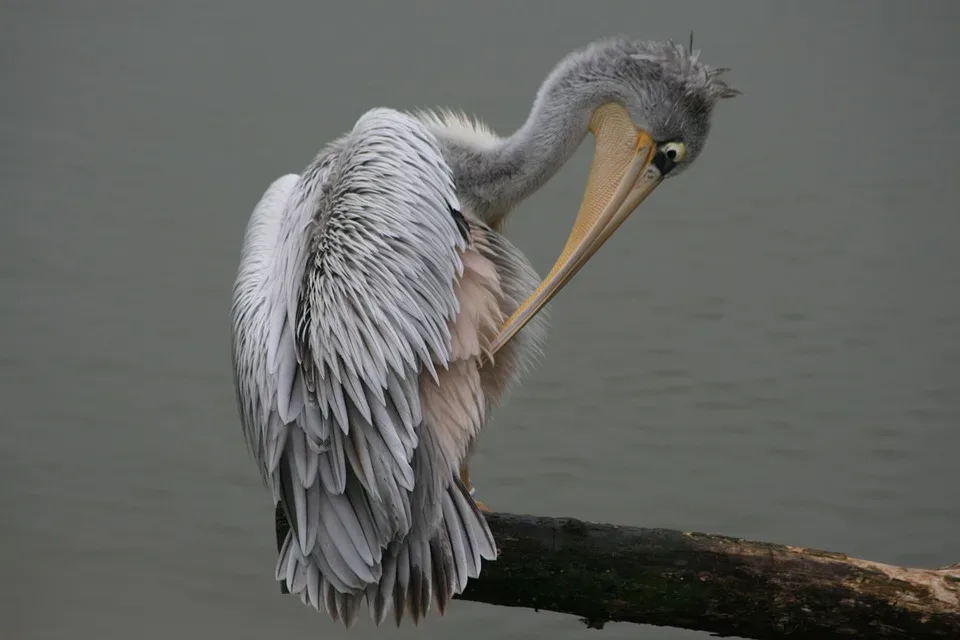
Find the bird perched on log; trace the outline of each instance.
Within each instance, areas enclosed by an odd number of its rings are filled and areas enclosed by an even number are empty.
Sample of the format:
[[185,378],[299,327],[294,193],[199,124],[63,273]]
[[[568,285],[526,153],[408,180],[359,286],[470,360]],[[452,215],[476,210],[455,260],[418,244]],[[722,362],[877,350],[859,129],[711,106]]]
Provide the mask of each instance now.
[[[377,625],[392,611],[398,626],[406,615],[419,622],[434,603],[440,611],[498,552],[469,482],[467,458],[490,413],[537,355],[546,331],[543,308],[664,178],[680,175],[703,151],[715,103],[738,94],[693,51],[672,43],[604,39],[566,56],[543,81],[526,122],[512,136],[500,137],[480,123],[456,112],[407,113],[379,107],[364,113],[350,131],[326,145],[301,173],[282,176],[269,186],[249,218],[233,295],[232,328],[235,386],[244,433],[279,512],[292,526],[279,551],[275,572],[284,589],[349,626],[365,603]],[[594,138],[594,154],[580,208],[568,240],[550,273],[541,281],[524,255],[502,233],[503,219],[557,172],[589,134]]]

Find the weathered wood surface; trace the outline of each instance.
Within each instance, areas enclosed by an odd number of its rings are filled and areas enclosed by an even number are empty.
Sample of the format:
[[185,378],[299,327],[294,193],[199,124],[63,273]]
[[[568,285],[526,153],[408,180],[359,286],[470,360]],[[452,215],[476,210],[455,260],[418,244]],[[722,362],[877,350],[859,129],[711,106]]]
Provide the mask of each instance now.
[[470,582],[461,598],[491,604],[550,610],[577,615],[594,627],[613,620],[687,628],[757,639],[780,638],[943,638],[960,639],[960,566],[942,569],[906,569],[826,552],[705,534],[589,523],[567,518],[560,519],[490,513],[488,519],[502,555],[496,562],[485,564],[480,579]]
[[[497,605],[547,610],[576,615],[595,628],[614,621],[677,627],[761,640],[790,638],[843,639],[908,639],[941,638],[960,639],[960,564],[940,569],[909,569],[858,559],[841,554],[706,534],[590,523],[573,519],[490,513],[487,517],[501,553],[498,561],[485,563],[480,579],[470,581],[460,599]],[[277,525],[279,540],[286,534],[286,524],[280,516]]]

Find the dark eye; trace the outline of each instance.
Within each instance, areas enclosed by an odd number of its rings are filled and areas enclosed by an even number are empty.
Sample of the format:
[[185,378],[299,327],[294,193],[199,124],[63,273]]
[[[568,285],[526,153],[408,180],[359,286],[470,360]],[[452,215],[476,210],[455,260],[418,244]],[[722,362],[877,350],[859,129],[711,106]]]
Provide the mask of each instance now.
[[683,160],[686,151],[684,143],[679,141],[677,142],[670,142],[663,145],[662,150],[666,157],[675,163],[679,163]]

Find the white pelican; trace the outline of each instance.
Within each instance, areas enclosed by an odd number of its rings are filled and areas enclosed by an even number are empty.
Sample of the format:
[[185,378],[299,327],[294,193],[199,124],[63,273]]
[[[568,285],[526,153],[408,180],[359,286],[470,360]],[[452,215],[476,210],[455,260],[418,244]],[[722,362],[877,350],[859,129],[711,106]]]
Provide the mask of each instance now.
[[[379,625],[392,609],[398,626],[406,613],[417,623],[435,602],[440,612],[498,551],[470,487],[465,461],[488,416],[537,351],[546,329],[541,309],[665,177],[677,175],[698,157],[706,140],[715,103],[738,94],[693,52],[672,43],[606,39],[569,55],[545,78],[523,127],[505,139],[459,113],[405,113],[380,107],[364,113],[349,132],[325,146],[301,174],[284,175],[269,186],[249,219],[233,296],[232,325],[235,384],[244,433],[276,504],[292,525],[279,553],[275,574],[285,589],[349,627],[366,599],[373,620]],[[503,218],[558,171],[590,132],[596,143],[584,195],[571,234],[553,269],[541,283],[525,256],[501,234]]]

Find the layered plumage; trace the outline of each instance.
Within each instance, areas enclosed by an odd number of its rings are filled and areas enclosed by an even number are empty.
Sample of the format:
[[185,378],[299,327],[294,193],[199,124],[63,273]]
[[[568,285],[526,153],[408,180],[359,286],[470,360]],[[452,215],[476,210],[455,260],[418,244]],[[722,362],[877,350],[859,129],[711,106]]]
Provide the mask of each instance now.
[[454,112],[411,115],[387,109],[367,111],[347,134],[328,144],[302,173],[280,177],[266,190],[248,222],[233,299],[232,322],[235,383],[244,433],[274,500],[292,526],[277,555],[276,578],[306,603],[350,625],[365,601],[375,622],[381,623],[392,609],[397,625],[406,614],[418,621],[434,602],[441,610],[497,553],[489,528],[458,474],[490,413],[537,354],[545,334],[545,313],[539,313],[494,355],[490,345],[503,343],[502,325],[541,285],[526,258],[501,234],[503,217],[556,173],[591,131],[598,139],[594,163],[573,239],[592,237],[581,230],[615,212],[642,168],[647,192],[669,173],[689,165],[703,149],[714,102],[737,94],[693,54],[670,43],[641,43],[621,39],[598,42],[565,58],[541,85],[526,123],[513,135],[501,139],[484,126]]
[[537,276],[524,257],[502,236],[463,211],[434,134],[418,118],[378,108],[364,115],[349,134],[328,146],[300,176],[286,175],[270,186],[250,219],[234,299],[234,358],[243,425],[259,464],[292,526],[279,555],[275,575],[306,602],[349,624],[366,596],[373,620],[380,623],[392,608],[398,623],[406,610],[416,621],[434,601],[441,608],[480,571],[481,559],[494,560],[497,550],[484,520],[457,473],[493,405],[535,350],[543,320],[482,369],[481,358],[501,323],[536,285]]

